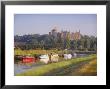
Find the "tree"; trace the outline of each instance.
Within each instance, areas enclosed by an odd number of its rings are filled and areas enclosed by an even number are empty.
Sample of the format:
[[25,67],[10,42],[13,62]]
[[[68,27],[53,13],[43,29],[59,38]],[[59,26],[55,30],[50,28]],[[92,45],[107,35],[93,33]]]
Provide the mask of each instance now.
[[70,47],[70,33],[67,33],[66,40],[66,48],[69,49]]
[[74,46],[75,51],[77,48],[77,40],[74,40],[74,45],[73,43]]

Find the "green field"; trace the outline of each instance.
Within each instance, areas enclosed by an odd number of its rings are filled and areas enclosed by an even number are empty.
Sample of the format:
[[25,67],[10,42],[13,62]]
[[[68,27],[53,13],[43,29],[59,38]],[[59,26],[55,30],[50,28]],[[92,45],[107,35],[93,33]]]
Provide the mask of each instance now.
[[48,54],[52,52],[55,53],[62,53],[66,51],[63,50],[62,52],[60,49],[60,51],[56,49],[55,51],[55,49],[51,50],[43,50],[39,49],[35,50],[24,50],[16,49],[15,51],[14,49],[14,54],[17,55],[28,55],[26,54],[35,55],[39,54],[37,55],[42,54]]
[[[53,63],[45,65],[43,65],[37,68],[38,67],[32,68],[34,69],[26,70],[28,71],[15,75],[18,76],[47,76],[45,75],[49,76],[54,75],[58,76],[65,75],[63,76],[74,75],[76,73],[76,75],[80,75],[80,74],[84,75],[84,73],[82,74],[81,70],[78,70],[82,68],[83,68],[82,70],[82,72],[84,68],[85,70],[86,70],[85,73],[86,76],[86,72],[87,70],[87,72],[91,71],[91,70],[95,72],[96,74],[92,74],[92,73],[89,75],[97,75],[97,71],[96,68],[97,68],[96,65],[97,67],[96,61],[93,60],[96,60],[97,58],[96,54],[92,55],[91,55],[84,57],[80,58],[76,58],[68,60],[65,60],[57,63]],[[73,73],[73,67],[74,67],[74,71],[75,73],[73,75],[72,71]],[[81,72],[75,72],[77,70]],[[90,62],[93,61],[95,62],[92,63]],[[78,67],[75,68],[75,66],[76,66]]]
[[14,55],[28,55],[29,54],[33,56],[34,55],[45,54],[54,53],[61,54],[75,52],[83,52],[81,53],[86,52],[92,52],[90,51],[85,51],[73,50],[75,51],[71,50],[61,50],[55,49],[47,50],[39,49],[31,50],[27,50],[15,49],[14,51]]

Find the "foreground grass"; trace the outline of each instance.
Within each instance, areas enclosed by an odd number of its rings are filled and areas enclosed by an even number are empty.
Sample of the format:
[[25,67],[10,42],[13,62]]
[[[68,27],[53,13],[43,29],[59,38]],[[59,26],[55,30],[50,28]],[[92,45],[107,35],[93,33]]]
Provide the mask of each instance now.
[[89,62],[89,63],[84,65],[79,69],[72,74],[71,72],[71,75],[75,74],[73,75],[82,76],[96,76],[97,74],[97,60],[95,59]]
[[95,59],[96,59],[96,55],[89,55],[89,56],[81,58],[76,58],[69,60],[62,61],[57,63],[53,63],[41,66],[38,68],[34,68],[23,73],[15,75],[18,76],[41,76],[46,75],[44,74],[51,72],[49,71],[55,70],[60,68],[64,68],[71,65],[74,65],[81,62],[90,60]]

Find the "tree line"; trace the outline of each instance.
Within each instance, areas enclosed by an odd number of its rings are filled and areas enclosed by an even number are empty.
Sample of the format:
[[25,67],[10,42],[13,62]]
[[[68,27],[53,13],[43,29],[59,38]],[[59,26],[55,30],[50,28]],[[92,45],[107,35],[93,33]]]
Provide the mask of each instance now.
[[97,37],[93,36],[83,35],[81,35],[81,39],[77,40],[70,40],[69,36],[68,36],[64,39],[63,39],[60,37],[56,37],[45,34],[46,35],[32,34],[30,35],[26,35],[20,36],[16,35],[14,36],[15,48],[16,49],[28,50],[33,49],[47,49],[45,50],[52,49],[56,49],[60,50],[69,49],[75,50],[86,51],[84,50],[92,51],[96,51],[97,47]]

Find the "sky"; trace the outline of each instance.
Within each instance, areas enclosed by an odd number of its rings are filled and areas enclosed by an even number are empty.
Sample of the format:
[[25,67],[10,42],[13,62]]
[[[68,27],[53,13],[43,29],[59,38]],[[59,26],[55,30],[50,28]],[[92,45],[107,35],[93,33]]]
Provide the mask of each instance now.
[[82,35],[97,36],[97,15],[95,14],[15,14],[14,17],[14,35],[18,35],[35,34],[48,34],[52,29],[56,27],[59,32],[63,31],[61,30],[66,31],[75,32],[80,30],[80,32]]

